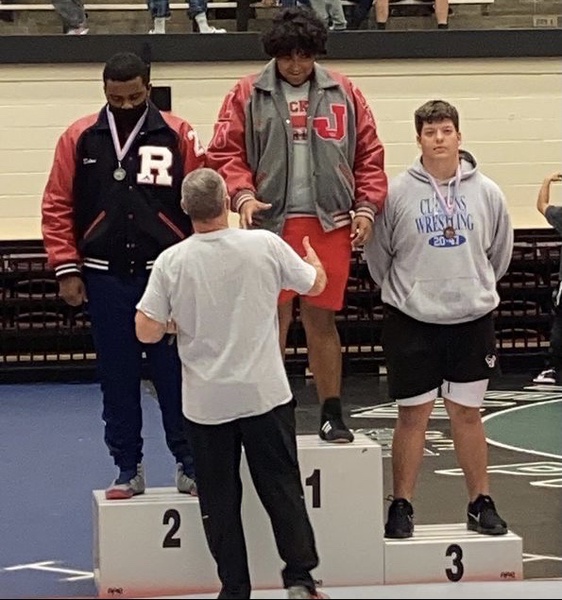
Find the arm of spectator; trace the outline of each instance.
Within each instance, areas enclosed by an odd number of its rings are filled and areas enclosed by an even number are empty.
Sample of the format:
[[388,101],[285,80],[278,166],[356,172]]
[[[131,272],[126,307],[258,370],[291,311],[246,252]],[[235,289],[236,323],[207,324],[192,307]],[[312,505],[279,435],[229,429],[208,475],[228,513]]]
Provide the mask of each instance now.
[[536,205],[539,212],[545,216],[546,216],[546,211],[549,206],[550,196],[550,187],[552,182],[562,181],[562,172],[555,172],[548,176],[544,179],[538,194]]

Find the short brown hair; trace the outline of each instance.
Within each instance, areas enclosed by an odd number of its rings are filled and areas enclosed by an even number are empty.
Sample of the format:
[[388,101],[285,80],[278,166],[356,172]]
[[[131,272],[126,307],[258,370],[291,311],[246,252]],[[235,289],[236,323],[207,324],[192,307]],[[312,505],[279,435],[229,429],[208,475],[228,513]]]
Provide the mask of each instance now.
[[459,131],[459,115],[457,110],[454,106],[447,102],[442,100],[430,100],[417,109],[414,114],[415,122],[415,127],[417,135],[420,136],[424,123],[430,123],[439,122],[450,119],[453,123],[457,132]]

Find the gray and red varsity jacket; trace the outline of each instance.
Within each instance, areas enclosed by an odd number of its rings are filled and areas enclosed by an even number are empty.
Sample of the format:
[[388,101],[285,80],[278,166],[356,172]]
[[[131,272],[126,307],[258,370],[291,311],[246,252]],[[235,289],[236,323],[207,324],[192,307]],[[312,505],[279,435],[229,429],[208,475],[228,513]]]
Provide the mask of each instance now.
[[[316,64],[310,87],[307,126],[312,169],[311,182],[317,214],[326,232],[350,224],[350,210],[374,220],[374,215],[381,210],[387,193],[387,179],[384,169],[384,149],[377,135],[375,120],[362,94],[347,77]],[[206,156],[207,165],[219,171],[226,181],[232,201],[231,208],[236,212],[245,200],[255,197],[274,206],[263,214],[261,226],[277,233],[281,232],[286,213],[286,196],[291,184],[291,169],[293,156],[292,129],[288,107],[276,71],[275,60],[271,60],[261,73],[241,79],[224,100]]]

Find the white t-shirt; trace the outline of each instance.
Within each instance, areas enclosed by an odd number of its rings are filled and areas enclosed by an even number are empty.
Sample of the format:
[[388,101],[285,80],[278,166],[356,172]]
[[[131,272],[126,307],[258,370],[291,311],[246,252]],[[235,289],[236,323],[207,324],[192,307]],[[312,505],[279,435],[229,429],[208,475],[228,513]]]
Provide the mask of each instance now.
[[292,396],[279,347],[278,334],[277,300],[281,289],[291,289],[305,295],[315,283],[316,270],[298,256],[296,252],[278,236],[265,230],[224,229],[214,232],[194,235],[164,251],[156,260],[145,293],[136,307],[151,318],[164,324],[171,317],[178,325],[178,350],[182,362],[183,388],[183,412],[187,418],[201,424],[218,424],[265,413],[290,400]]

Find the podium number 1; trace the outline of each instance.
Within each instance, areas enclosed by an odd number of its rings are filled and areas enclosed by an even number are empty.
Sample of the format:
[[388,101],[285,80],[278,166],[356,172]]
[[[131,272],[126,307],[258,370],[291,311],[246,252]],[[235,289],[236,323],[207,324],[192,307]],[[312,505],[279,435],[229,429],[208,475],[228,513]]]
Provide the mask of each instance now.
[[321,482],[321,474],[320,469],[315,469],[309,477],[305,479],[305,485],[312,487],[312,508],[320,508],[321,504],[321,492],[320,488]]

